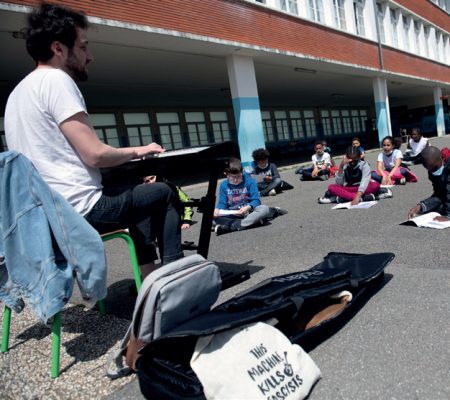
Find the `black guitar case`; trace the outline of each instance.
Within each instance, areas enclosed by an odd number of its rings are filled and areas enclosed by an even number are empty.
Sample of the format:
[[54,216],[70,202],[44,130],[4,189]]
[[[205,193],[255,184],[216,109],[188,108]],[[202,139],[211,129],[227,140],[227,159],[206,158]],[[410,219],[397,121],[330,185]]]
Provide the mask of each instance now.
[[[260,283],[248,290],[221,304],[210,311],[178,326],[168,333],[160,337],[140,350],[141,355],[136,364],[141,393],[148,399],[205,399],[202,386],[190,366],[190,361],[198,337],[203,336],[260,321],[267,321],[274,318],[278,321],[277,327],[294,343],[298,343],[307,351],[331,335],[359,310],[367,299],[378,290],[384,281],[384,268],[395,258],[393,253],[358,254],[340,253],[329,253],[322,262],[308,270],[274,277]],[[349,298],[347,292],[351,293],[351,302]]]

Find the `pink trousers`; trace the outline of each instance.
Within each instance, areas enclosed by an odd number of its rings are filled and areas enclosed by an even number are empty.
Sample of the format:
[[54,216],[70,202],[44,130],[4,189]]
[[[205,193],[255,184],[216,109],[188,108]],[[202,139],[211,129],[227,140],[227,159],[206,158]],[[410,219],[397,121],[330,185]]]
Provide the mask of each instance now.
[[[336,184],[329,184],[328,190],[332,196],[336,196],[344,199],[349,201],[353,200],[355,195],[358,190],[358,186],[343,186]],[[380,188],[380,184],[376,182],[370,182],[365,191],[364,194],[374,194],[378,192]]]

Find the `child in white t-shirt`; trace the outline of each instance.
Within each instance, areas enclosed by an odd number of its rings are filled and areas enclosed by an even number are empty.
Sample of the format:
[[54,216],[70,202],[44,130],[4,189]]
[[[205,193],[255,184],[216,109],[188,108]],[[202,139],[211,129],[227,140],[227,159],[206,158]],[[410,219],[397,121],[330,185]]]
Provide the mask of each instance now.
[[300,180],[319,180],[326,181],[329,177],[331,165],[331,158],[329,153],[325,152],[323,144],[321,141],[317,141],[314,146],[315,153],[312,157],[312,166],[305,168],[303,168],[298,171],[301,175]]
[[403,158],[403,163],[406,165],[412,165],[421,164],[423,160],[421,154],[424,149],[429,145],[428,139],[423,137],[421,133],[419,128],[413,128],[411,133],[411,137],[408,142],[407,146],[407,150]]
[[417,179],[414,174],[406,168],[401,166],[403,155],[400,149],[394,149],[394,144],[392,136],[386,136],[382,142],[383,151],[378,155],[377,162],[377,170],[371,172],[372,179],[383,185],[406,184],[407,179],[415,182]]

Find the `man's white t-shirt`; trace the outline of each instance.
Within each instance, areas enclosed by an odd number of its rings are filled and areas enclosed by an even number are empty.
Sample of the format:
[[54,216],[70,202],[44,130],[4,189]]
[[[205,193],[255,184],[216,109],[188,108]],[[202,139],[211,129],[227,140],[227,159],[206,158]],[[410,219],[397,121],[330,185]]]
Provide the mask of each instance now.
[[394,149],[392,153],[388,156],[385,152],[381,152],[378,156],[377,161],[379,161],[383,162],[385,168],[390,170],[391,169],[395,166],[395,161],[398,159],[403,159],[403,155],[401,151],[397,149]]
[[412,139],[410,139],[409,144],[411,148],[411,150],[412,156],[416,156],[421,153],[423,149],[427,146],[428,140],[428,139],[423,137],[418,141],[420,142],[416,142]]
[[62,195],[80,214],[86,215],[102,195],[101,175],[99,170],[86,165],[59,128],[60,124],[69,118],[80,112],[87,113],[86,106],[82,95],[72,78],[62,70],[51,68],[41,68],[33,71],[20,82],[9,96],[5,112],[5,132],[8,149],[22,153],[32,161],[42,177],[51,187]]
[[312,161],[313,165],[317,165],[318,169],[322,169],[329,168],[331,165],[331,158],[329,153],[325,152],[321,155],[314,154],[312,157]]

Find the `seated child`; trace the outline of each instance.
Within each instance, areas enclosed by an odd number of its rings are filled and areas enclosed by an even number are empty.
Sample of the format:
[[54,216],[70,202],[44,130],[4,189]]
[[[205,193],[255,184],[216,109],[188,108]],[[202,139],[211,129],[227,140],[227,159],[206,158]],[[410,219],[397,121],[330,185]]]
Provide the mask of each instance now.
[[[261,222],[268,217],[270,213],[269,208],[265,205],[261,205],[260,197],[256,181],[244,172],[240,159],[232,158],[229,163],[229,167],[225,171],[227,179],[222,181],[219,188],[219,197],[217,205],[214,212],[215,231],[217,235],[246,229]],[[235,211],[237,213],[230,215],[221,215],[221,210]]]
[[347,148],[346,154],[340,164],[338,172],[336,174],[336,184],[330,184],[324,197],[318,199],[318,203],[325,204],[336,202],[341,203],[351,201],[351,205],[355,205],[362,201],[374,201],[378,193],[380,198],[392,197],[392,193],[387,189],[381,194],[379,194],[380,186],[378,182],[371,181],[370,170],[370,165],[362,159],[358,147],[352,146]]
[[352,146],[358,148],[358,151],[360,155],[361,160],[365,160],[365,153],[364,149],[361,145],[360,140],[358,137],[354,137],[352,140]]
[[[193,208],[189,206],[183,206],[183,203],[189,202],[190,200],[187,194],[179,187],[168,181],[164,180],[165,183],[169,185],[173,192],[177,194],[180,201],[180,205],[181,229],[184,230],[188,229],[192,223],[192,217],[194,213]],[[143,178],[143,184],[149,184],[153,183],[157,181],[157,175],[150,175]]]
[[416,182],[418,178],[407,168],[401,166],[403,155],[400,149],[394,149],[394,142],[392,136],[387,136],[382,140],[383,151],[378,155],[377,162],[377,170],[372,172],[372,179],[383,185],[406,184],[407,181]]
[[407,146],[407,150],[404,155],[403,160],[404,165],[413,165],[422,164],[423,161],[421,153],[429,144],[427,138],[423,138],[419,128],[413,128],[411,133],[411,137],[408,142]]
[[265,148],[260,148],[253,151],[252,156],[254,161],[251,174],[255,179],[261,196],[274,196],[282,190],[282,180],[275,164],[273,163],[269,163],[269,158],[270,154]]
[[301,175],[300,180],[304,181],[307,180],[319,180],[326,181],[329,177],[331,165],[331,158],[329,154],[324,151],[324,147],[322,141],[317,141],[314,146],[315,153],[312,157],[312,167],[302,168],[295,172],[302,174]]
[[332,156],[331,149],[328,145],[326,140],[322,140],[322,141],[324,152],[330,154],[331,166],[335,166],[335,164],[334,160]]

